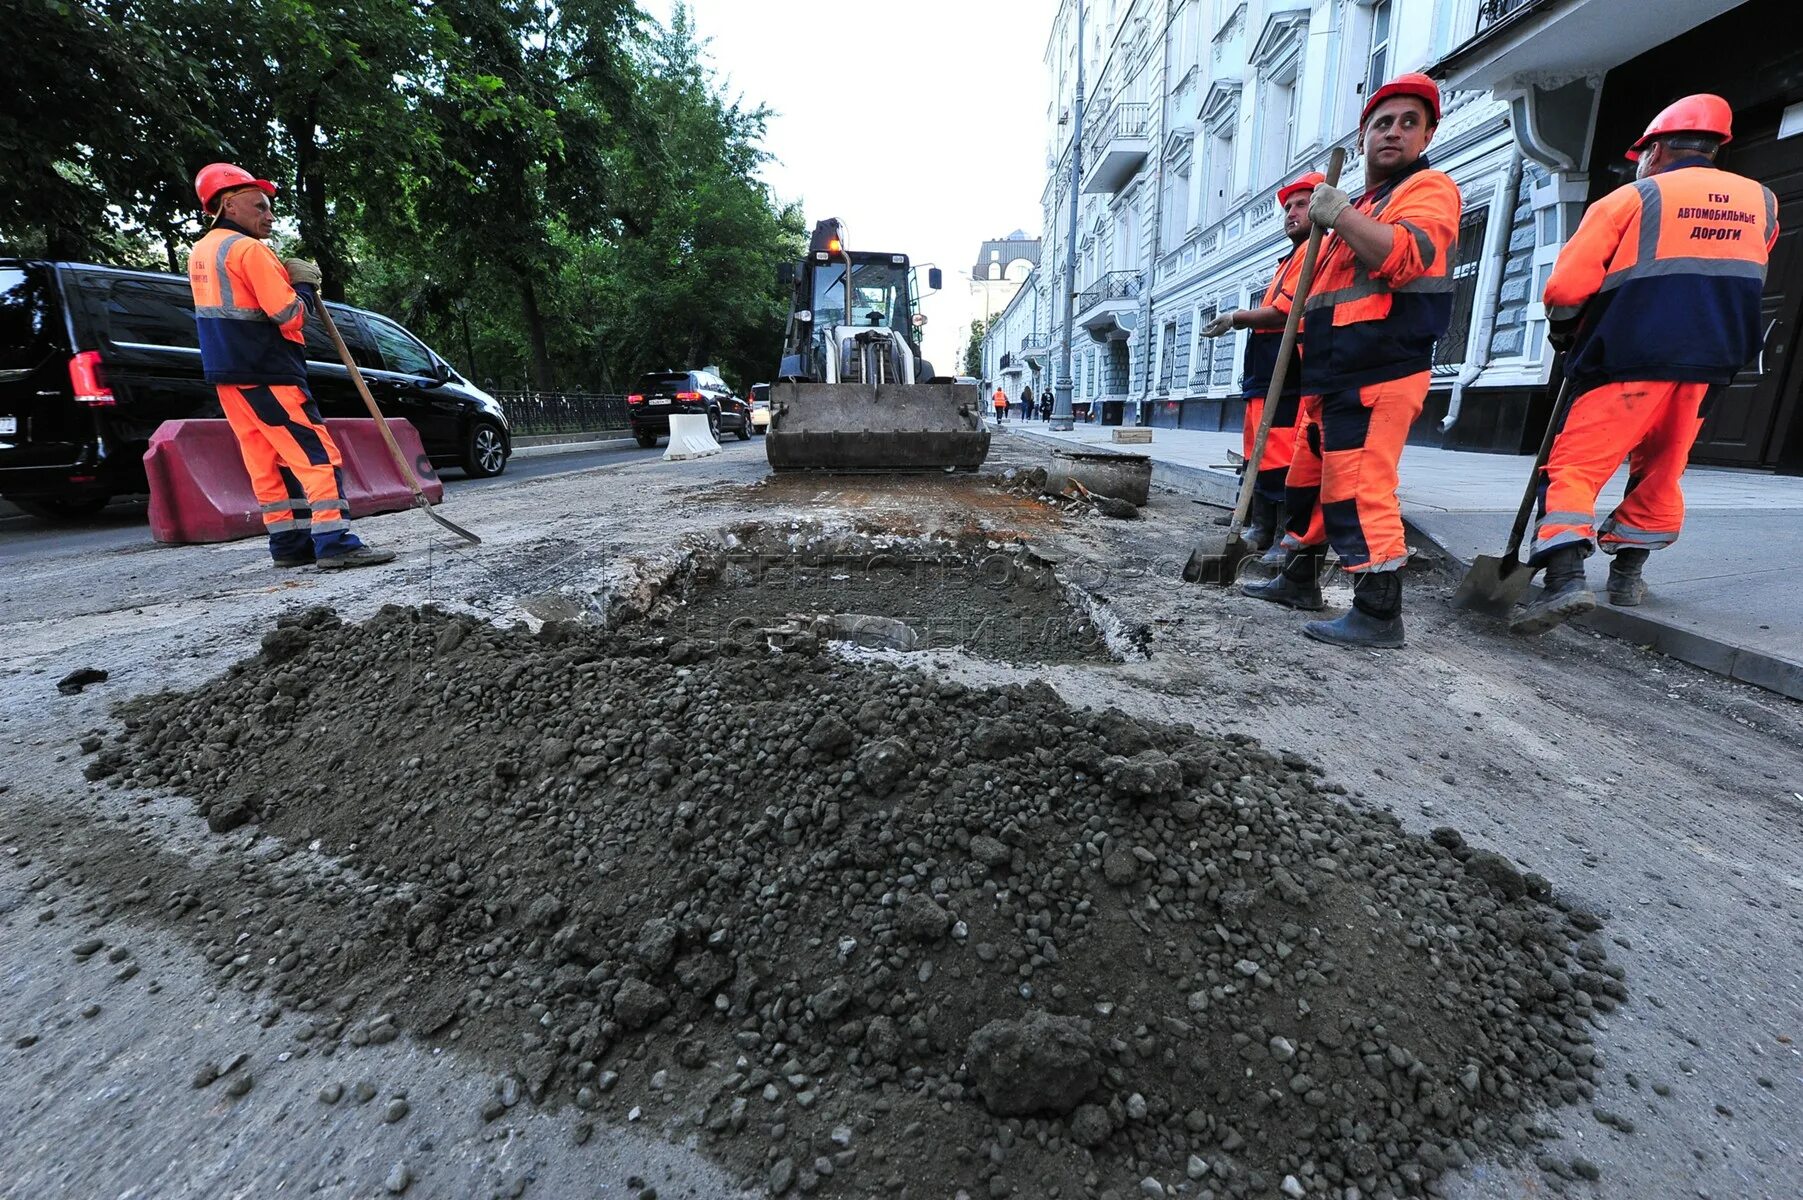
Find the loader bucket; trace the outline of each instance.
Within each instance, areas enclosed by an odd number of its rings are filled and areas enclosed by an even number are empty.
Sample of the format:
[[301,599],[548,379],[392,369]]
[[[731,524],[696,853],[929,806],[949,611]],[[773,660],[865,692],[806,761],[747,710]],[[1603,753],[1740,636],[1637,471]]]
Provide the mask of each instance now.
[[769,464],[776,471],[812,469],[857,472],[976,470],[987,457],[991,435],[981,416],[978,388],[968,384],[837,384],[782,382],[772,387],[766,445]]

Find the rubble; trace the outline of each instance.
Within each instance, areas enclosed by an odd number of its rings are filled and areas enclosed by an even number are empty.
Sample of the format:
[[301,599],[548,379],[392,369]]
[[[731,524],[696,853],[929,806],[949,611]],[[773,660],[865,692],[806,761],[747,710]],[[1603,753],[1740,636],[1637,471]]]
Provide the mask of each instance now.
[[1441,1174],[1480,1155],[1535,1148],[1537,1106],[1591,1100],[1601,1064],[1588,1022],[1628,994],[1596,935],[1598,916],[1554,904],[1543,881],[1456,837],[1415,838],[1385,813],[1346,806],[1307,767],[1250,741],[1069,707],[1043,682],[984,690],[893,665],[771,650],[756,637],[670,640],[565,623],[505,629],[429,609],[390,608],[354,627],[318,611],[288,622],[269,650],[193,693],[149,696],[124,705],[110,782],[189,795],[200,820],[241,807],[255,812],[256,836],[318,857],[247,854],[243,829],[220,837],[238,868],[205,897],[165,894],[151,861],[120,862],[116,887],[141,889],[143,914],[188,928],[240,990],[266,989],[309,1018],[308,1049],[349,1054],[375,1028],[453,1042],[503,1074],[498,1103],[568,1103],[618,1119],[640,1112],[771,1189],[828,1195],[1122,1195],[1204,1177],[1216,1197],[1420,1194]]

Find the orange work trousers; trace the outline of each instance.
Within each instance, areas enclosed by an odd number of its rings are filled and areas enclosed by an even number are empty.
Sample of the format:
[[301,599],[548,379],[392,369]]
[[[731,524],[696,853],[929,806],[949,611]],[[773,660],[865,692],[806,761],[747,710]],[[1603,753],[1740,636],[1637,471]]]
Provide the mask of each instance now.
[[342,498],[341,478],[342,458],[306,388],[293,385],[219,385],[216,393],[236,439],[276,555],[302,552],[310,544],[319,557],[358,544],[348,530],[348,509]]
[[[1299,401],[1296,397],[1281,398],[1257,467],[1258,475],[1254,493],[1260,498],[1274,504],[1285,502],[1286,477],[1293,458],[1296,441]],[[1257,427],[1262,419],[1265,396],[1247,397],[1242,429],[1242,455],[1250,465]]]
[[[1658,549],[1670,545],[1679,535],[1685,510],[1680,480],[1703,420],[1712,385],[1699,382],[1634,381],[1605,384],[1579,394],[1570,406],[1541,475],[1540,512],[1530,564],[1541,566],[1553,550],[1566,545],[1580,545],[1587,556],[1599,544],[1606,554],[1624,548]],[[1630,473],[1623,500],[1598,527],[1594,519],[1597,495],[1627,457]]]
[[1283,544],[1286,549],[1294,552],[1321,546],[1327,541],[1319,506],[1322,471],[1322,450],[1320,420],[1321,395],[1303,395],[1300,400],[1292,445],[1291,462],[1285,476],[1286,523]]
[[[1318,478],[1318,525],[1345,571],[1354,572],[1394,571],[1404,566],[1409,556],[1397,493],[1400,457],[1411,425],[1424,406],[1431,375],[1425,371],[1399,379],[1324,394],[1318,398],[1319,441],[1299,440],[1290,480]],[[1285,545],[1297,550],[1320,543],[1307,539],[1306,525],[1304,535],[1286,534]]]

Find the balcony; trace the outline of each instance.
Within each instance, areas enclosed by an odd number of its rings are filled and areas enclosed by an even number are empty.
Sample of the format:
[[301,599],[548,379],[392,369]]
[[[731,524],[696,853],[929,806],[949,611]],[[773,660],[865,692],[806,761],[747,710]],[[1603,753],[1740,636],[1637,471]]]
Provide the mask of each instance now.
[[[1682,34],[1734,7],[1741,0],[1482,0],[1472,36],[1426,70],[1450,89],[1521,94],[1535,88],[1550,93],[1569,82],[1601,78],[1608,70]],[[1587,126],[1589,114],[1580,114]]]
[[1478,11],[1476,31],[1481,33],[1518,11],[1524,9],[1537,2],[1537,0],[1483,0]]
[[1098,342],[1126,339],[1134,329],[1143,285],[1143,272],[1135,270],[1110,272],[1102,276],[1080,294],[1074,309],[1075,321]]
[[1119,191],[1136,175],[1151,149],[1149,134],[1149,105],[1142,102],[1122,102],[1112,106],[1094,126],[1086,129],[1084,154],[1087,161],[1082,190],[1086,194],[1113,194]]

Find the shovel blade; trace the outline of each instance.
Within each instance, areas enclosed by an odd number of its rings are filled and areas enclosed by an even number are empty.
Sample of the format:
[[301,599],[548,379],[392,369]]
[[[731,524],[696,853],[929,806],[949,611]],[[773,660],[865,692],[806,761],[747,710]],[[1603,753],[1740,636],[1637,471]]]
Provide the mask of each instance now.
[[1193,550],[1183,569],[1182,576],[1185,582],[1206,584],[1225,587],[1230,586],[1237,580],[1241,566],[1248,557],[1258,553],[1241,537],[1236,535],[1227,539],[1218,549],[1209,543],[1201,543]]
[[1499,618],[1507,616],[1524,599],[1534,573],[1517,559],[1480,555],[1475,559],[1452,597],[1452,606]]

